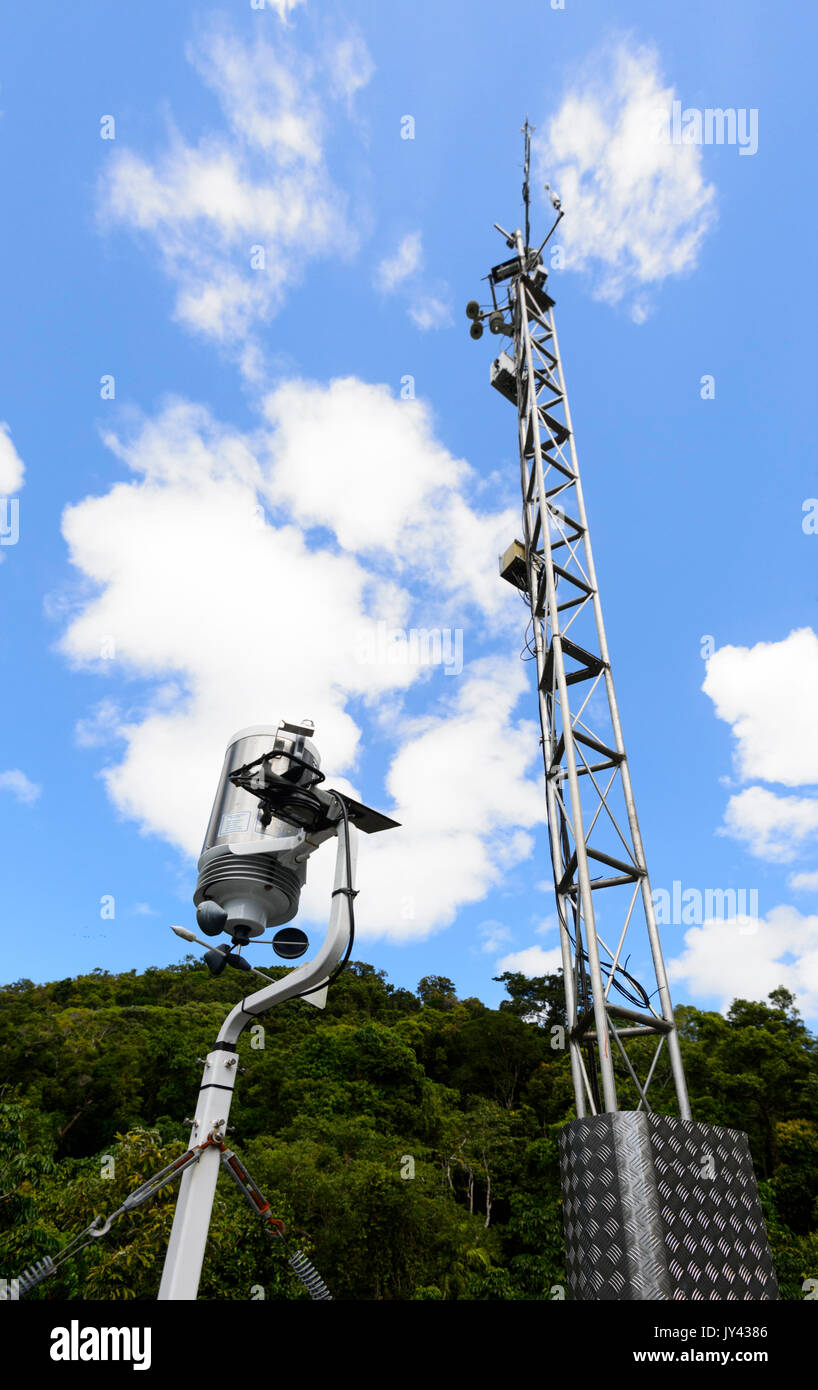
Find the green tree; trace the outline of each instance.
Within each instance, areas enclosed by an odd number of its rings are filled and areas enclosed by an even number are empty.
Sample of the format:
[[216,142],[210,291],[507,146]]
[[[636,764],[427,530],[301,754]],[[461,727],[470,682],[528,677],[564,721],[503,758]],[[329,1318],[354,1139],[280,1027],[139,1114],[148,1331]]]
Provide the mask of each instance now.
[[[417,993],[393,989],[381,971],[357,961],[334,984],[325,1012],[295,1000],[279,1007],[238,1044],[241,1076],[231,1114],[232,1142],[288,1229],[288,1239],[305,1251],[339,1300],[553,1300],[565,1284],[557,1135],[574,1113],[569,1057],[551,1030],[562,1000],[559,976],[501,975],[509,996],[497,1010],[457,995],[451,979],[426,976]],[[0,1045],[9,1082],[0,1098],[0,1269],[12,1276],[118,1205],[129,1191],[184,1150],[204,1053],[244,986],[234,974],[212,979],[199,961],[118,975],[101,972],[40,985],[24,980],[0,989]],[[782,1296],[800,1300],[805,1279],[818,1277],[818,1052],[787,991],[779,988],[764,1002],[736,1000],[726,1016],[682,1006],[676,1012],[695,1118],[748,1131]],[[43,1299],[155,1299],[176,1196],[173,1185],[114,1227],[31,1295]],[[247,1208],[231,1183],[219,1182],[201,1288],[202,1298],[299,1300],[308,1296],[288,1268],[282,1247]],[[662,1060],[655,1074],[657,1109],[672,1113],[672,1078]],[[634,1054],[644,1072],[653,1042],[634,1040]],[[622,1077],[622,1104],[636,1104],[632,1086]]]
[[449,1009],[455,1004],[457,1000],[455,984],[448,977],[437,975],[431,975],[421,978],[417,988],[417,993],[423,1005],[436,1008]]
[[526,1022],[536,1024],[542,1027],[557,1025],[566,1027],[565,998],[562,973],[531,977],[518,972],[506,971],[494,979],[498,982],[503,983],[510,997],[500,1003],[499,1010],[512,1012]]

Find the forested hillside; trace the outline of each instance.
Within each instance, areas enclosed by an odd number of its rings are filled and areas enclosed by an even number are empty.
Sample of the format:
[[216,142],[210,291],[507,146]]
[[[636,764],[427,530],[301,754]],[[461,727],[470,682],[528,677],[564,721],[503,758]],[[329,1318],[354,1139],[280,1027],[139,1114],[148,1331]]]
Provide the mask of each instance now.
[[[305,1249],[337,1298],[353,1300],[539,1300],[560,1297],[564,1282],[557,1134],[573,1113],[570,1072],[558,1029],[563,1020],[559,977],[502,976],[509,997],[496,1009],[457,996],[453,982],[437,976],[421,980],[416,993],[394,987],[374,967],[356,962],[334,984],[324,1013],[297,1000],[279,1007],[239,1043],[239,1075],[229,1138],[301,1249]],[[185,1150],[204,1057],[243,985],[235,974],[214,979],[191,959],[182,965],[117,975],[100,972],[39,986],[24,980],[0,989],[0,1277],[11,1278],[121,1201],[139,1183]],[[743,1129],[750,1139],[783,1297],[800,1299],[802,1280],[818,1277],[818,1051],[785,990],[776,990],[765,1004],[736,1000],[727,1017],[683,1007],[677,1013],[695,1118]],[[55,1299],[155,1299],[175,1200],[175,1184],[112,1230],[31,1296]],[[305,1298],[277,1243],[268,1239],[236,1189],[221,1176],[199,1297],[215,1299]],[[663,1077],[654,1104],[671,1112],[669,1077]],[[635,1104],[623,1084],[623,1105]]]

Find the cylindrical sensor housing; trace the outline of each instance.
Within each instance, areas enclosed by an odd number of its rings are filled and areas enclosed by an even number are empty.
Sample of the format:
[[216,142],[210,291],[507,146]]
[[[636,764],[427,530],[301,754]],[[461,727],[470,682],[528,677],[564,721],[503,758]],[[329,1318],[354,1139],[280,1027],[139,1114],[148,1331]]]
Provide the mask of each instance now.
[[[298,828],[274,816],[266,826],[262,822],[262,805],[256,795],[230,782],[230,774],[275,750],[277,755],[268,761],[271,771],[292,780],[293,787],[310,782],[310,768],[319,769],[320,761],[316,747],[309,737],[281,728],[254,726],[241,730],[229,741],[199,864],[199,877],[194,897],[195,906],[210,898],[224,908],[229,916],[224,931],[254,936],[289,921],[297,914],[300,892],[306,877],[306,862],[296,863],[291,844]],[[310,766],[302,770],[290,761],[288,754],[295,753]],[[231,846],[253,846],[254,853],[234,852]],[[254,847],[269,844],[269,853]]]

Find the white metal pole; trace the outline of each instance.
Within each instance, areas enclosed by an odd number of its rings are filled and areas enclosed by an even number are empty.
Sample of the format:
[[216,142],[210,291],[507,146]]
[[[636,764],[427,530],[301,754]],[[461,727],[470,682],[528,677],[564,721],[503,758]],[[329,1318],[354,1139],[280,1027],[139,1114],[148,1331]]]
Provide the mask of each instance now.
[[[344,888],[353,888],[358,835],[352,826],[348,834],[352,883],[346,884],[346,827],[342,821],[337,827],[337,849],[333,895],[327,934],[317,957],[245,999],[232,1010],[222,1026],[214,1048],[207,1056],[189,1146],[200,1144],[211,1134],[216,1138],[224,1138],[237,1069],[236,1041],[243,1030],[252,1020],[278,1004],[325,982],[343,957],[350,937],[350,900]],[[183,1174],[159,1291],[158,1300],[196,1300],[220,1165],[220,1149],[214,1145],[205,1149],[197,1162]]]
[[[158,1296],[159,1300],[196,1300],[220,1164],[220,1148],[212,1146],[204,1149],[198,1162],[183,1173]],[[237,1066],[237,1056],[234,1048],[230,1051],[219,1049],[208,1053],[196,1108],[190,1143],[191,1148],[211,1135],[217,1138],[225,1135]]]

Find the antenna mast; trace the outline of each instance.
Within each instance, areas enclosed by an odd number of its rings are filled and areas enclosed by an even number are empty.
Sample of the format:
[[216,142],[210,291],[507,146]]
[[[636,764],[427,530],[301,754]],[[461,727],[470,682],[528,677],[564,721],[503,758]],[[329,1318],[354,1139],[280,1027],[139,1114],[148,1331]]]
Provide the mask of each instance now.
[[[741,1132],[693,1122],[614,684],[571,418],[543,251],[564,215],[559,196],[545,184],[556,218],[540,246],[532,249],[530,230],[530,163],[532,126],[524,123],[524,230],[509,231],[494,223],[513,255],[489,271],[490,308],[471,300],[466,309],[475,340],[488,329],[511,342],[491,364],[491,383],[516,409],[522,505],[522,541],[514,541],[500,560],[501,575],[519,590],[529,612],[527,652],[535,664],[548,826],[566,1000],[567,1034],[577,1118],[563,1129],[560,1140],[568,1277],[573,1299],[776,1299],[778,1295],[747,1139]],[[657,1114],[650,1103],[670,1080],[672,1114]]]
[[[619,1090],[623,1082],[638,1109],[650,1111],[648,1095],[662,1055],[668,1058],[680,1117],[690,1119],[687,1089],[622,730],[593,557],[571,417],[542,250],[563,216],[560,199],[551,191],[556,221],[539,249],[530,246],[530,154],[532,126],[524,124],[524,232],[502,233],[515,258],[493,268],[488,277],[495,307],[488,315],[490,331],[513,339],[513,350],[502,351],[492,367],[491,384],[517,408],[523,513],[523,543],[515,542],[503,558],[502,575],[519,589],[530,610],[529,655],[535,660],[549,832],[565,983],[571,1064],[578,1117],[620,1110]],[[479,337],[484,316],[474,302],[467,310]],[[630,971],[653,975],[644,985]]]

